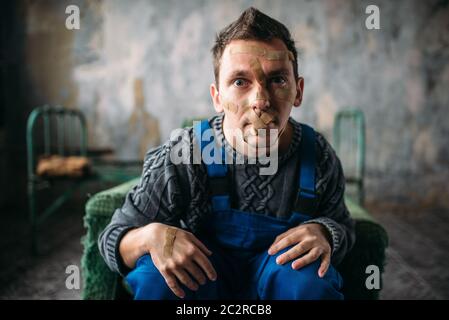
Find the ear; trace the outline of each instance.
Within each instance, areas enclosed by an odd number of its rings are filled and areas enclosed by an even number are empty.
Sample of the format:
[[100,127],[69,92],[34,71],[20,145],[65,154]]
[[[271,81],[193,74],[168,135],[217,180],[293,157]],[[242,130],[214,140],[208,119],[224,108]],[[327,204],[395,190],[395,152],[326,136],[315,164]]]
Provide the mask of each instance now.
[[217,87],[215,83],[212,83],[210,86],[210,93],[214,106],[214,108],[218,114],[224,111],[222,106],[221,105],[221,101],[219,92]]
[[295,107],[299,107],[301,105],[303,96],[304,84],[304,79],[301,77],[300,76],[297,80],[296,87],[297,93],[294,101],[294,105]]

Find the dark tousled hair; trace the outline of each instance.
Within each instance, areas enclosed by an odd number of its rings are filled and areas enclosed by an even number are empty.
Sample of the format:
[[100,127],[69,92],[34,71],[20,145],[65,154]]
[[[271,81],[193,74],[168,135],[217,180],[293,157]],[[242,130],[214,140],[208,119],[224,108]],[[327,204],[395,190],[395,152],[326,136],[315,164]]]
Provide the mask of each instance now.
[[239,17],[239,18],[223,29],[219,33],[216,37],[214,46],[212,48],[214,71],[215,81],[218,87],[219,74],[221,58],[226,46],[233,40],[248,40],[269,41],[275,38],[277,38],[284,42],[288,50],[292,52],[294,56],[293,67],[295,78],[298,79],[298,74],[297,51],[295,47],[295,43],[285,25],[254,8],[250,7],[243,12]]

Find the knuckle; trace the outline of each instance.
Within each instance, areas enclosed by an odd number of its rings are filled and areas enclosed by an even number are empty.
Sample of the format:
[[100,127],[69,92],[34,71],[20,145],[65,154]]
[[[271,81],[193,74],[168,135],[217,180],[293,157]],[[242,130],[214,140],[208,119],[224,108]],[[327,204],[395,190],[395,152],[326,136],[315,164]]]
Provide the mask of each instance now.
[[194,287],[194,283],[193,282],[189,277],[183,276],[183,279],[181,280],[183,284],[184,283],[186,286],[190,287]]
[[214,269],[210,268],[206,268],[206,273],[210,276],[214,276],[215,274],[215,273]]
[[188,283],[189,281],[188,277],[184,274],[180,274],[179,276],[178,274],[178,279],[183,283]]
[[295,246],[294,249],[297,254],[298,254],[302,253],[304,249],[303,250],[303,245],[299,244]]
[[196,274],[193,275],[195,279],[196,280],[201,283],[202,282],[205,280],[203,275],[200,273]]
[[279,249],[283,247],[285,248],[286,247],[290,246],[290,239],[288,238],[284,238],[284,239],[280,241],[278,247]]
[[180,257],[178,261],[178,266],[181,266],[186,264],[187,262],[188,264],[189,258],[186,256],[184,255]]
[[186,251],[185,251],[187,255],[192,256],[196,253],[196,247],[191,244],[186,248]]
[[166,280],[166,285],[167,283],[168,287],[172,288],[177,289],[177,284],[175,280],[171,278]]
[[159,272],[166,273],[168,272],[168,267],[165,263],[164,265],[160,266],[159,270],[161,271]]

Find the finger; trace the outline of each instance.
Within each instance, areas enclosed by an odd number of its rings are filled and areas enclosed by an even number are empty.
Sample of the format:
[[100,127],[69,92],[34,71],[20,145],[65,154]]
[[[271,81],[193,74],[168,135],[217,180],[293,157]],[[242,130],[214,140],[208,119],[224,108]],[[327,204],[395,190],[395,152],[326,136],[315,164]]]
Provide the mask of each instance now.
[[182,269],[176,269],[172,271],[182,284],[183,284],[188,288],[193,291],[194,291],[198,290],[199,286],[196,282],[192,280],[192,279],[187,272]]
[[311,250],[308,253],[302,257],[296,260],[292,263],[292,268],[296,270],[297,270],[307,265],[308,265],[318,259],[321,254],[319,250],[319,249],[316,248]]
[[310,245],[307,245],[307,243],[301,242],[294,246],[290,249],[276,258],[276,263],[281,264],[281,265],[294,259],[302,255],[308,251],[309,249],[310,251]]
[[217,278],[217,274],[215,269],[210,261],[203,253],[204,252],[199,251],[198,254],[194,255],[194,260],[205,273],[210,280],[215,281]]
[[329,252],[325,252],[321,257],[322,257],[322,261],[319,269],[318,272],[319,277],[324,277],[330,265],[331,260],[331,256]]
[[192,234],[192,237],[191,237],[196,246],[203,252],[208,255],[211,255],[212,253],[199,239]]
[[193,262],[186,264],[185,268],[193,277],[196,281],[202,285],[204,285],[206,282],[206,277],[204,273],[194,262]]
[[299,239],[294,239],[298,237],[294,237],[293,235],[294,234],[290,234],[271,246],[268,252],[270,255],[274,255],[275,254],[281,250],[287,247],[297,243],[299,242]]
[[[279,245],[283,243],[280,241],[284,241],[294,233],[298,236],[302,235],[303,230],[299,228],[295,227],[290,229],[277,237],[274,242],[271,246],[268,251],[269,254],[272,255],[276,254],[279,251],[286,247],[286,246],[279,248]],[[294,244],[294,242],[290,244],[288,245]],[[296,243],[298,242],[300,241],[296,241]]]
[[160,270],[161,273],[165,280],[167,285],[172,291],[175,295],[182,299],[183,298],[185,297],[185,293],[184,290],[182,290],[178,283],[175,276],[170,273],[163,271]]
[[295,229],[296,228],[292,228],[283,233],[277,236],[274,241],[273,244],[275,244],[284,238],[292,233]]

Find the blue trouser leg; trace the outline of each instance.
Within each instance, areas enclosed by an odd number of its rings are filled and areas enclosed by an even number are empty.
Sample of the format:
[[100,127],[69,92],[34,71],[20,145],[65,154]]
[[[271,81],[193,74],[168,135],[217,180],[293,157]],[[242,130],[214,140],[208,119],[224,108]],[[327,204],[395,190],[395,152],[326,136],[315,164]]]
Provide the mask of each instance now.
[[[169,288],[161,274],[152,261],[150,255],[143,255],[136,263],[136,268],[127,275],[126,280],[134,294],[134,299],[139,300],[172,300],[179,299]],[[230,267],[232,267],[229,261],[225,261],[224,255],[220,252],[218,248],[214,246],[210,243],[203,240],[207,246],[213,253],[209,258],[218,275],[216,281],[211,281],[208,279],[204,285],[199,285],[198,291],[193,291],[180,284],[186,295],[185,298],[189,300],[194,299],[204,300],[209,299],[223,299],[230,298],[229,284],[235,274]]]
[[[136,263],[136,267],[126,276],[126,280],[134,295],[134,299],[139,300],[174,300],[179,298],[170,290],[165,281],[165,280],[153,263],[150,255],[143,255]],[[190,292],[186,292],[187,296]]]
[[252,263],[257,269],[253,282],[257,287],[257,294],[260,299],[308,300],[321,300],[325,299],[340,300],[344,298],[341,292],[342,284],[342,278],[334,267],[330,266],[325,276],[321,279],[318,275],[321,259],[319,259],[308,265],[297,270],[292,269],[291,265],[292,261],[279,266],[276,262],[276,257],[291,248],[287,248],[272,257],[266,252],[261,253]]

